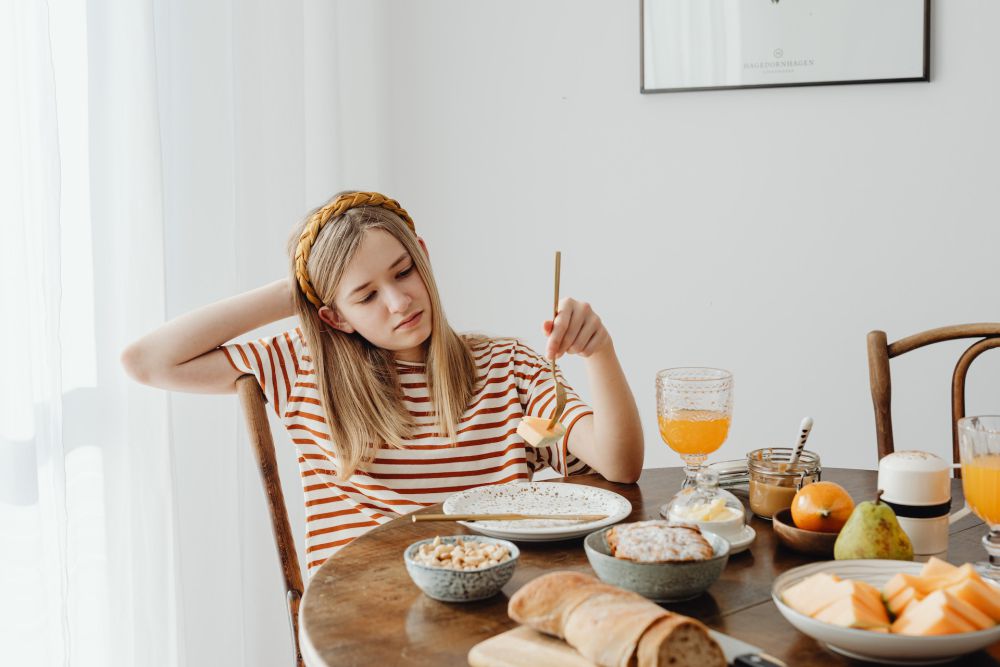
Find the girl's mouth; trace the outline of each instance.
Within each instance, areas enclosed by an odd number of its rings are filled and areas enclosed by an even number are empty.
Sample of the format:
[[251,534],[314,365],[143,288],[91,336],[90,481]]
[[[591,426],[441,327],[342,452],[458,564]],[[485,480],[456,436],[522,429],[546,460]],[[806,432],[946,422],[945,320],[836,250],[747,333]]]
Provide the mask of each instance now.
[[416,325],[421,321],[422,317],[423,311],[419,311],[396,326],[396,330],[403,329],[407,329],[412,327]]

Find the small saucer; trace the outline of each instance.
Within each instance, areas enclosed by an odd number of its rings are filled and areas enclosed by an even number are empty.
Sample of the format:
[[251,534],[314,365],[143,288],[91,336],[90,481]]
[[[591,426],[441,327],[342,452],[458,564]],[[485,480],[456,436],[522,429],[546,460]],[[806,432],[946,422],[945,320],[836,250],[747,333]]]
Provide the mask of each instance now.
[[750,525],[744,525],[744,526],[739,536],[735,539],[730,541],[730,555],[739,553],[747,549],[753,542],[756,536],[756,532]]

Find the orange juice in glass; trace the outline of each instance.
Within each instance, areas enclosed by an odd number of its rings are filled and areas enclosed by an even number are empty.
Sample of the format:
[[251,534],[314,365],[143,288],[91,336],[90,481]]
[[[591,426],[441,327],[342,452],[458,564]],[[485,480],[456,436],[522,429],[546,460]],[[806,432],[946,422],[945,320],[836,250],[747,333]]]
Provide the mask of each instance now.
[[1000,524],[1000,454],[988,454],[976,456],[970,461],[962,463],[963,488],[966,501],[974,512],[987,523]]
[[1000,416],[973,416],[960,419],[958,425],[963,488],[965,499],[972,511],[988,525],[990,531],[981,539],[988,555],[988,561],[977,563],[977,569],[981,575],[1000,581]]
[[730,422],[730,416],[724,413],[708,410],[688,410],[682,409],[669,414],[658,417],[661,437],[674,451],[682,455],[708,455],[717,450],[727,438]]
[[657,404],[657,416],[661,437],[667,445],[681,456],[685,463],[686,478],[682,489],[696,488],[696,478],[708,455],[718,449],[727,438],[732,416],[733,386],[732,374],[725,370],[700,367],[664,369],[658,372],[656,378]]

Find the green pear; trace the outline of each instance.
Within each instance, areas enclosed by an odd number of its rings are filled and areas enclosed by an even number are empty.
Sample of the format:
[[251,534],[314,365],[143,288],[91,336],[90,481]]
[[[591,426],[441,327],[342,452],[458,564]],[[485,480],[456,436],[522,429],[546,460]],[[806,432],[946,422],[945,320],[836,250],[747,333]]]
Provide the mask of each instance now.
[[834,548],[834,556],[836,560],[872,559],[913,560],[913,548],[909,537],[901,527],[893,510],[887,505],[879,501],[883,491],[879,490],[874,502],[866,501],[857,505],[838,535]]

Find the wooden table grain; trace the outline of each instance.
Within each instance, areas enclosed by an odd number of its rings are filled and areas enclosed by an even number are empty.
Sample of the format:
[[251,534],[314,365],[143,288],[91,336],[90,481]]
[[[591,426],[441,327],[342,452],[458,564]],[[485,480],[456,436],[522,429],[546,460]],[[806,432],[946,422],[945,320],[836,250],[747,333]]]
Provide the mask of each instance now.
[[[300,634],[303,656],[310,667],[362,665],[467,665],[467,652],[478,642],[517,626],[506,614],[508,599],[525,583],[546,572],[562,569],[593,573],[587,561],[581,538],[559,542],[517,543],[522,553],[515,574],[499,595],[484,601],[465,603],[443,603],[428,598],[410,581],[401,556],[410,543],[436,535],[474,534],[463,526],[447,522],[413,523],[407,515],[372,530],[337,553],[324,564],[309,583],[301,606]],[[771,599],[771,583],[778,574],[812,560],[808,557],[789,550],[778,543],[768,522],[755,517],[750,521],[758,536],[748,551],[732,556],[720,579],[703,596],[691,601],[664,605],[667,609],[698,618],[715,629],[755,645],[791,665],[841,665],[862,664],[829,651],[785,621]],[[574,477],[565,482],[610,489],[629,499],[634,509],[627,522],[659,518],[658,509],[679,487],[684,477],[682,468],[646,469],[637,485],[613,484],[596,475]],[[985,553],[979,541],[986,530],[977,517],[969,516],[952,525],[948,560],[956,564],[983,559]],[[843,485],[858,502],[874,497],[876,475],[874,471],[826,468],[822,478]],[[962,665],[996,665],[1000,660],[1000,644],[962,659]],[[953,508],[961,507],[963,500],[960,480],[953,480]],[[421,511],[431,513],[442,511],[439,504]]]

